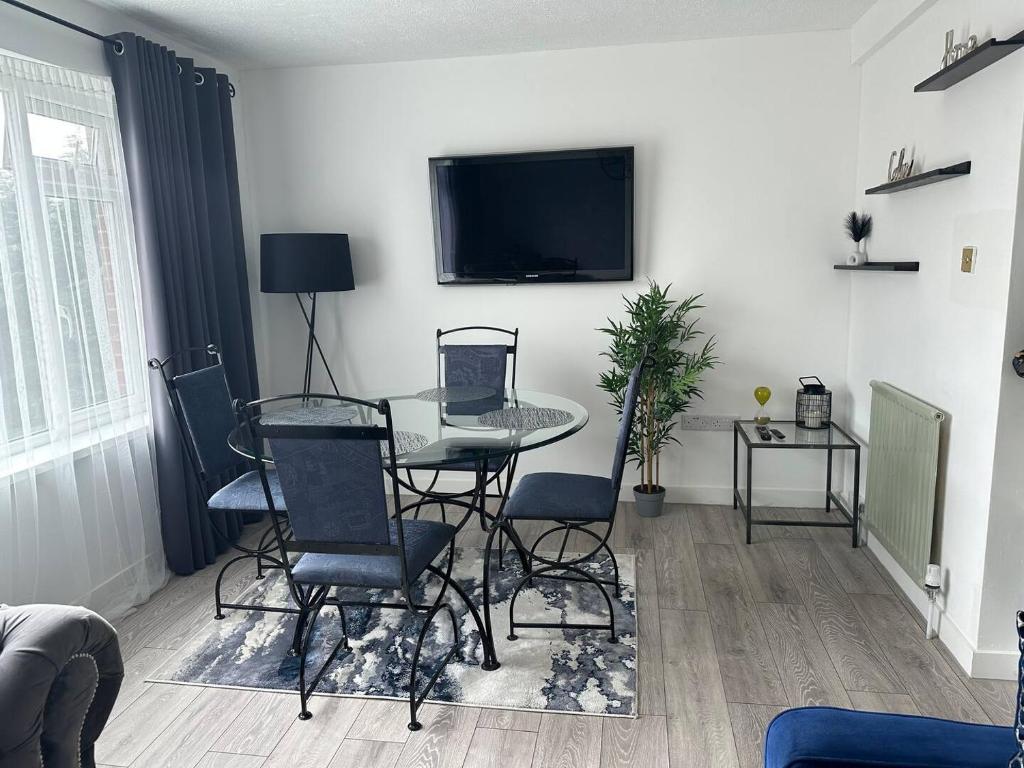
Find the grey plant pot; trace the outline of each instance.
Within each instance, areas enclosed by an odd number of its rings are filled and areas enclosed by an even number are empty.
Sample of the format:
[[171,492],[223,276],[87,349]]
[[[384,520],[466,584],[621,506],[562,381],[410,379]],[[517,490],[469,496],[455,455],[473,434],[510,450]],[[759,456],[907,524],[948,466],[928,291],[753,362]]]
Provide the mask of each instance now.
[[633,488],[638,516],[649,518],[659,517],[662,513],[666,491],[661,486],[656,493],[645,493],[640,490],[641,486],[638,485]]

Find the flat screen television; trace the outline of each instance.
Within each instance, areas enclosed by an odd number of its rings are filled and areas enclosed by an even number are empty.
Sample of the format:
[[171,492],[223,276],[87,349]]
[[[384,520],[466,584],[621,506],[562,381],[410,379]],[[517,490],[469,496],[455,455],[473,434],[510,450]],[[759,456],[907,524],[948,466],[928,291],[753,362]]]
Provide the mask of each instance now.
[[633,267],[633,182],[634,152],[632,147],[607,148],[434,158],[429,159],[437,279],[440,284],[578,282],[632,280]]

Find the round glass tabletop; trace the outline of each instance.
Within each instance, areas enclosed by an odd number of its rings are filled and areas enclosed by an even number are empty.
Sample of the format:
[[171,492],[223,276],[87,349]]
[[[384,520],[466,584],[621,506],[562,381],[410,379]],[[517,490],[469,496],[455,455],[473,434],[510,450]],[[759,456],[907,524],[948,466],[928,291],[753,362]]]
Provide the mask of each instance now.
[[[509,389],[501,393],[477,387],[447,387],[418,390],[415,394],[374,393],[359,398],[373,403],[386,398],[390,404],[396,444],[396,465],[404,470],[443,465],[470,464],[504,457],[557,442],[582,429],[588,421],[588,411],[577,402],[557,395],[522,389]],[[374,409],[343,403],[312,400],[302,404],[289,400],[283,408],[263,411],[262,421],[267,424],[384,424],[383,417]],[[249,459],[255,456],[247,431],[235,429],[227,439],[232,449]],[[261,456],[268,463],[274,461],[266,447]]]

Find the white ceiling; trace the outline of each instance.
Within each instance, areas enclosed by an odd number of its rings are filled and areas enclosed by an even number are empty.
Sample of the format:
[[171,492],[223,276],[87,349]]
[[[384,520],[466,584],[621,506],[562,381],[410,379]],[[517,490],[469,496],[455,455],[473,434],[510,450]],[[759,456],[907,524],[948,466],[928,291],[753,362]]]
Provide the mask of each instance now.
[[245,68],[409,60],[610,45],[849,28],[876,0],[93,0],[104,6],[119,10],[176,39]]

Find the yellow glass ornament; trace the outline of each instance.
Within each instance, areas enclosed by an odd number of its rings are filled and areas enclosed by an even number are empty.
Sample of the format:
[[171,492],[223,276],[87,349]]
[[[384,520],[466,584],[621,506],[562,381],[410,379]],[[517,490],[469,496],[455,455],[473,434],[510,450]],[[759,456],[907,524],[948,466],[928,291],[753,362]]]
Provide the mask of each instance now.
[[757,386],[754,391],[754,396],[760,407],[757,412],[754,419],[755,423],[761,425],[767,425],[771,420],[765,410],[765,406],[769,400],[772,394],[770,388],[765,386]]

